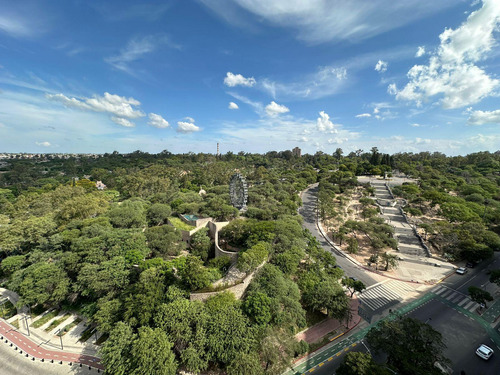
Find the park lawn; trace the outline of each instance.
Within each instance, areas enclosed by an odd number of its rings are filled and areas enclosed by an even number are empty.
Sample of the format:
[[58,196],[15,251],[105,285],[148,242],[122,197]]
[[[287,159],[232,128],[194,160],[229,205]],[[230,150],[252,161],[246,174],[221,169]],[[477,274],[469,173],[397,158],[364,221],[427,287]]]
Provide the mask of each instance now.
[[61,331],[62,331],[62,335],[64,335],[68,332],[74,327],[79,324],[82,320],[81,318],[77,318],[70,323],[65,326]]
[[59,310],[54,310],[46,314],[36,321],[31,324],[32,327],[35,328],[39,328],[50,320],[57,316],[59,314]]
[[9,301],[7,299],[7,301],[3,303],[0,307],[0,316],[7,320],[17,314],[17,310],[13,304]]
[[180,219],[176,217],[169,217],[168,219],[171,224],[176,228],[180,230],[190,231],[194,229],[196,228],[186,223]]
[[67,319],[69,318],[70,314],[68,313],[66,314],[60,318],[53,321],[51,323],[45,330],[46,332],[50,332],[52,330]]

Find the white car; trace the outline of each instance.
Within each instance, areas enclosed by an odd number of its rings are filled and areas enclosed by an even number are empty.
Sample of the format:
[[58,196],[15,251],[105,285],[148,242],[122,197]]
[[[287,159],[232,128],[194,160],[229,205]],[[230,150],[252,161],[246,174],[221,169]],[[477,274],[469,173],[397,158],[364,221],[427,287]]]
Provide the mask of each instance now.
[[483,344],[476,350],[476,354],[480,357],[486,360],[487,360],[493,355],[494,351],[489,347]]
[[457,269],[456,272],[458,274],[462,275],[468,272],[467,268],[463,267],[461,267]]

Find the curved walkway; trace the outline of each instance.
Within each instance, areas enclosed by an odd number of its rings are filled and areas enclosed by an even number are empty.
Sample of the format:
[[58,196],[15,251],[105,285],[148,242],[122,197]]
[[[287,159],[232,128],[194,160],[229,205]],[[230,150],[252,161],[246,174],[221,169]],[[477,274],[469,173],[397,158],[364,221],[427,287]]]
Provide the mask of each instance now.
[[2,319],[0,322],[0,338],[4,343],[15,347],[27,357],[31,357],[32,360],[38,359],[45,361],[61,362],[80,363],[86,366],[90,366],[102,370],[104,369],[99,358],[87,355],[70,353],[62,351],[49,350],[44,348],[40,345],[33,342],[27,337],[19,332],[12,326],[7,323]]

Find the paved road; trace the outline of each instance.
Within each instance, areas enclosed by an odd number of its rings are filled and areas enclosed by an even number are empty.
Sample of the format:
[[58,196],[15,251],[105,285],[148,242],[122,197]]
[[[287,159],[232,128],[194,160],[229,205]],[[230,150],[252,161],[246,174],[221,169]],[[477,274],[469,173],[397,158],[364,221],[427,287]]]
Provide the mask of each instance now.
[[[466,309],[469,303],[474,303],[460,295],[458,296],[459,300],[455,303],[452,302],[458,297],[452,297],[455,292],[449,293],[446,297],[433,299],[413,311],[410,316],[428,323],[441,333],[446,346],[444,355],[452,361],[451,367],[456,375],[463,371],[467,374],[482,375],[495,375],[499,373],[500,363],[500,348],[496,345],[500,343],[500,335],[494,333],[490,328],[488,333],[485,325],[480,323],[477,319],[477,315],[469,312],[475,308],[475,305]],[[485,344],[494,349],[495,353],[488,361],[484,361],[475,354],[475,350],[482,344]],[[492,334],[498,343],[493,342],[491,338]],[[463,299],[466,302],[459,302]],[[446,292],[440,294],[445,295]]]
[[318,190],[317,184],[316,184],[302,194],[302,198],[303,204],[298,213],[304,218],[303,227],[309,230],[317,239],[325,250],[331,252],[336,258],[338,265],[342,267],[346,275],[354,277],[362,281],[367,287],[375,284],[380,281],[376,279],[370,273],[354,264],[341,253],[335,252],[326,240],[318,231],[316,221],[316,198]]
[[[16,347],[23,352],[23,355],[28,354],[31,358],[33,357],[47,361],[53,360],[57,362],[61,361],[65,362],[82,363],[83,365],[95,367],[102,369],[104,368],[100,363],[100,359],[92,356],[70,353],[60,351],[48,350],[34,343],[26,336],[14,329],[4,321],[0,319],[0,334],[4,345],[10,345],[11,342],[15,348]],[[9,343],[4,343],[7,339]]]

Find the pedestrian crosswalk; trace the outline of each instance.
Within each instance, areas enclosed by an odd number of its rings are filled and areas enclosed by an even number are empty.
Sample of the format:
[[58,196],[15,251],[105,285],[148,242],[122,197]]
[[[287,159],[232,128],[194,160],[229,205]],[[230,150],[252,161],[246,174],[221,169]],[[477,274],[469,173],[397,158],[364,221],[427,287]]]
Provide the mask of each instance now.
[[402,301],[407,294],[411,292],[414,292],[417,286],[414,284],[404,282],[396,280],[390,280],[370,287],[357,296],[362,306],[367,312],[373,312],[385,309]]
[[471,300],[468,296],[448,287],[444,286],[437,286],[431,290],[431,292],[466,310],[470,312],[474,312],[479,306],[479,304]]

